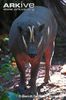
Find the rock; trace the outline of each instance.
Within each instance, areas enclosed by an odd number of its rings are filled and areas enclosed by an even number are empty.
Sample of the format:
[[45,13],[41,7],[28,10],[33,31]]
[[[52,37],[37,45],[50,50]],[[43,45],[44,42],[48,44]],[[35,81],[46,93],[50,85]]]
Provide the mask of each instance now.
[[61,74],[66,74],[66,65],[65,63],[62,67]]

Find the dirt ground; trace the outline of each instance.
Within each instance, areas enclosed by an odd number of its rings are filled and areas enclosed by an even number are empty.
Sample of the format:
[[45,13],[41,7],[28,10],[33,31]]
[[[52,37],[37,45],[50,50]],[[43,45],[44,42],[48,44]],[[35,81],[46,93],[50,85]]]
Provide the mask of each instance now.
[[[49,83],[45,86],[44,86],[40,89],[41,95],[44,95],[43,99],[44,98],[43,100],[66,100],[66,99],[62,99],[66,97],[66,65],[61,66],[63,65],[53,65],[50,69],[50,78]],[[37,81],[37,86],[40,86],[42,83],[44,78],[43,78],[45,74],[45,70],[44,70],[43,66],[42,66],[39,71]]]
[[[43,67],[43,64],[41,64],[39,70],[37,77],[36,84],[38,89],[39,89],[39,94],[37,94],[37,99],[34,100],[66,100],[66,64],[62,65],[64,66],[60,65],[52,65],[52,67],[50,69],[50,79],[48,84],[44,86],[40,87],[42,88],[38,88],[38,87],[42,85],[44,79],[45,71],[45,67]],[[13,78],[12,82],[6,84],[8,85],[6,85],[11,91],[11,89],[15,89],[15,87],[18,87],[18,84],[20,80],[20,75],[18,74],[19,75],[15,75]],[[28,79],[28,81],[30,77],[28,71],[31,69],[28,70],[27,68],[26,74],[27,72],[26,76]]]
[[[62,64],[53,64],[50,69],[50,79],[48,84],[44,85],[42,85],[44,79],[45,73],[45,65],[42,63],[41,62],[37,76],[36,84],[38,89],[37,99],[34,100],[66,100],[66,64],[60,65]],[[8,81],[4,80],[0,75],[0,82],[3,83],[4,87],[9,89],[10,90],[17,90],[15,89],[19,86],[20,78],[19,72],[18,74],[13,76],[12,80]],[[26,79],[29,80],[30,78],[30,74],[29,76],[30,71],[30,66],[28,67],[27,65],[26,67]],[[39,88],[40,87],[42,88]]]

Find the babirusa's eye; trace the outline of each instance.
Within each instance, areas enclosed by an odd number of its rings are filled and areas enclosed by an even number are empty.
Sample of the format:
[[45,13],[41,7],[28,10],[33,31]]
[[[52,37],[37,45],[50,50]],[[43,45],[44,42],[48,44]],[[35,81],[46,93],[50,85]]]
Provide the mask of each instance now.
[[20,34],[22,33],[22,29],[19,25],[18,29]]
[[44,28],[45,25],[43,24],[39,26],[39,32],[41,32]]

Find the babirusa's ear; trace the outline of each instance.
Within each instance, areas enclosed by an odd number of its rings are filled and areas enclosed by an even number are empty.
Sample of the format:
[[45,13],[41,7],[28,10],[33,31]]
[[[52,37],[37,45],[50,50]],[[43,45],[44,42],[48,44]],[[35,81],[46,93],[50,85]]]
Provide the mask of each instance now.
[[45,25],[43,24],[39,26],[39,30],[40,32],[44,29]]

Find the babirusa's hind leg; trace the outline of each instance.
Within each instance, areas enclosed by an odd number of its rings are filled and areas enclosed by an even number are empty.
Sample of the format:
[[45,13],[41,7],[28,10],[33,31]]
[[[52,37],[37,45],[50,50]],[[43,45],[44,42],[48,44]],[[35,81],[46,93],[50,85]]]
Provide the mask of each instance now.
[[49,77],[49,71],[51,66],[52,58],[54,53],[54,49],[55,43],[53,42],[55,41],[51,42],[49,46],[46,48],[45,53],[45,77],[44,82],[47,83],[48,83]]

